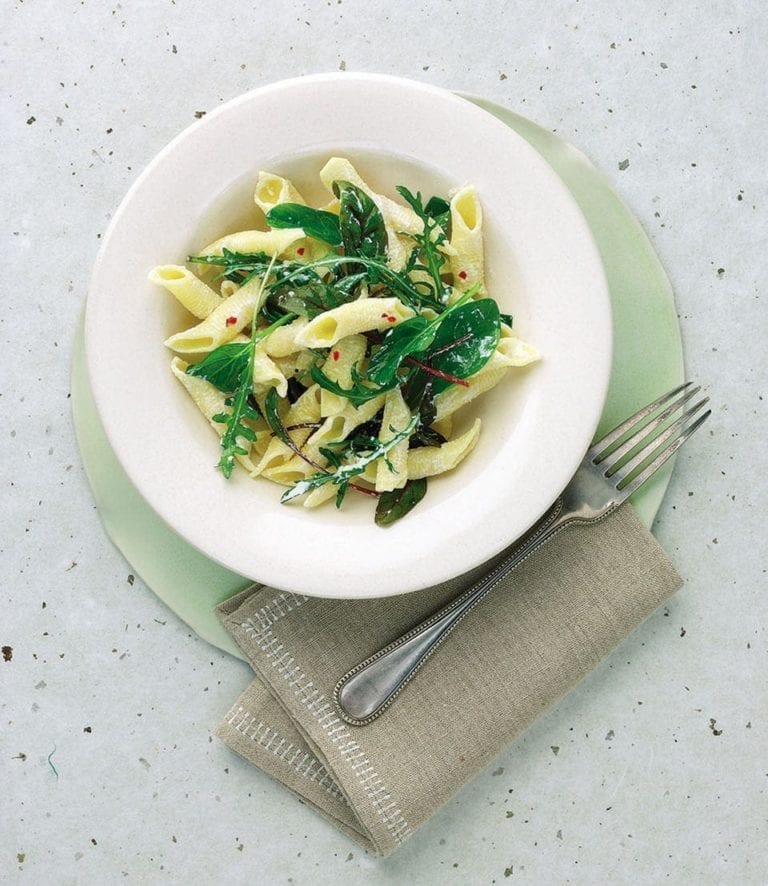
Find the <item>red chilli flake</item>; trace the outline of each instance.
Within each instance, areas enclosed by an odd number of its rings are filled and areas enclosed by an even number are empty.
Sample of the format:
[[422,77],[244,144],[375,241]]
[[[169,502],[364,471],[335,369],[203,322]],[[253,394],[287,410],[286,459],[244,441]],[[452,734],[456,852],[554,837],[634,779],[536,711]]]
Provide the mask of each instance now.
[[235,316],[231,316],[227,318],[225,322],[227,327],[234,325],[238,322],[238,318]]
[[340,353],[337,349],[332,352],[332,359],[337,362],[340,358]]
[[458,275],[462,280],[466,280],[468,275],[466,271],[463,270],[458,273]]
[[299,247],[296,251],[298,255],[303,256],[305,253],[305,248],[303,247]]
[[397,318],[395,316],[391,315],[388,315],[386,319],[391,323],[395,323]]

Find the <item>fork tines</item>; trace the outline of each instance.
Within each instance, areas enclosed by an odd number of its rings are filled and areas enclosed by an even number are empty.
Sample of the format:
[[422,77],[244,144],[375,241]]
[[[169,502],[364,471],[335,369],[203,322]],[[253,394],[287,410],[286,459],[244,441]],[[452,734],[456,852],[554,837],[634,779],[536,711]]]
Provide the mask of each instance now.
[[[591,447],[587,454],[593,463],[604,468],[604,476],[612,479],[617,488],[629,495],[637,489],[688,440],[712,412],[708,409],[701,414],[700,410],[710,399],[705,396],[689,408],[683,409],[701,390],[700,386],[693,387],[690,381],[670,391],[634,414]],[[675,419],[674,417],[681,409],[685,410]]]

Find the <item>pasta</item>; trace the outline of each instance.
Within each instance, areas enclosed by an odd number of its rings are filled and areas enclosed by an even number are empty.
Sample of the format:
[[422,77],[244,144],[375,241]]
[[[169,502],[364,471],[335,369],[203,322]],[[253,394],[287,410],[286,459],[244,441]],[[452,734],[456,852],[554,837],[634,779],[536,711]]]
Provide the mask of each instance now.
[[220,439],[219,469],[229,478],[237,462],[252,476],[283,485],[282,502],[300,499],[311,510],[333,499],[339,507],[350,490],[376,499],[376,523],[386,526],[408,513],[425,495],[428,479],[453,470],[475,449],[483,425],[478,417],[464,433],[453,436],[454,414],[504,379],[511,371],[539,360],[537,349],[523,340],[485,291],[482,206],[474,186],[461,187],[449,200],[436,196],[426,201],[399,185],[401,201],[373,190],[347,158],[331,157],[319,174],[334,200],[321,209],[312,208],[290,180],[266,170],[259,173],[253,200],[270,227],[229,233],[188,258],[189,266],[168,264],[151,269],[149,280],[172,294],[194,320],[164,342],[174,354],[170,368]]
[[414,316],[414,311],[402,304],[398,298],[377,298],[375,299],[361,299],[324,312],[309,322],[296,336],[296,342],[300,347],[315,348],[325,348],[333,346],[342,339],[352,335],[374,331],[381,332],[400,322]]
[[172,336],[164,343],[177,353],[190,354],[210,352],[219,346],[231,341],[246,327],[250,325],[257,307],[257,298],[260,280],[252,280],[235,290],[232,295],[221,301],[206,317],[202,322],[191,328]]
[[[346,390],[352,383],[353,370],[358,368],[364,359],[367,348],[367,339],[362,335],[354,334],[341,339],[322,365],[322,370],[325,376]],[[321,415],[325,417],[336,415],[342,412],[347,402],[346,398],[324,388],[321,392]]]
[[160,285],[176,297],[180,304],[196,317],[200,319],[205,319],[222,303],[222,294],[218,293],[201,280],[185,267],[176,265],[165,265],[154,268],[149,276],[150,282]]
[[484,275],[482,220],[482,208],[474,187],[465,187],[455,194],[450,202],[451,222],[450,252],[449,261],[455,288],[458,292],[465,292],[475,286],[479,286],[478,295],[483,291]]
[[[215,416],[226,410],[224,394],[206,380],[192,376],[187,373],[188,364],[176,356],[171,363],[172,372],[185,388],[200,411],[219,435],[224,433],[224,425],[213,420]],[[245,452],[236,454],[237,460],[250,472],[254,470],[254,466],[250,458],[250,441],[241,436],[237,441]]]
[[267,231],[254,230],[238,232],[224,236],[205,247],[200,254],[204,256],[220,256],[225,249],[237,253],[256,253],[261,252],[271,255],[281,255],[287,251],[292,244],[304,237],[303,229],[287,229]]

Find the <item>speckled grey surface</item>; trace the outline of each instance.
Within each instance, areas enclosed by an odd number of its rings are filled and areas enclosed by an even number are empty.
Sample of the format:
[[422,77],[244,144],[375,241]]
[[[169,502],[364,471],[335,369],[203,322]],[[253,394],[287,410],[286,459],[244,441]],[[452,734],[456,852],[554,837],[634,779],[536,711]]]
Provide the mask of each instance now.
[[[764,883],[768,878],[768,674],[765,515],[766,432],[765,282],[768,278],[765,65],[768,19],[761,2],[660,3],[390,2],[386,15],[357,0],[300,3],[60,2],[6,3],[2,37],[2,234],[6,268],[0,328],[3,475],[0,622],[0,878],[19,883],[206,882],[247,883]],[[301,73],[343,68],[399,74],[493,98],[555,130],[578,145],[604,170],[647,228],[675,287],[690,376],[706,383],[715,405],[707,430],[683,452],[655,528],[687,584],[580,687],[541,720],[390,860],[366,856],[308,809],[211,738],[211,730],[248,678],[247,668],[192,636],[141,583],[106,538],[89,495],[71,429],[67,385],[73,333],[101,233],[126,189],[154,154],[199,114],[256,85]]]

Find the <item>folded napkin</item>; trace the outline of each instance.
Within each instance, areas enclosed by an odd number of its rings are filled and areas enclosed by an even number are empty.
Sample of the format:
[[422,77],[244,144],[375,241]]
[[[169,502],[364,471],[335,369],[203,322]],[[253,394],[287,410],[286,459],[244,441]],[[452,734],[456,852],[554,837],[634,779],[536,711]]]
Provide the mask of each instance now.
[[469,613],[386,712],[369,726],[352,727],[339,718],[332,701],[333,686],[345,672],[466,589],[494,564],[489,563],[442,585],[402,596],[363,601],[312,598],[255,585],[218,607],[221,620],[250,661],[256,674],[216,732],[229,747],[279,781],[365,847],[385,856],[396,849],[537,717],[575,685],[682,583],[671,562],[628,505],[597,525],[569,527],[522,564]]

